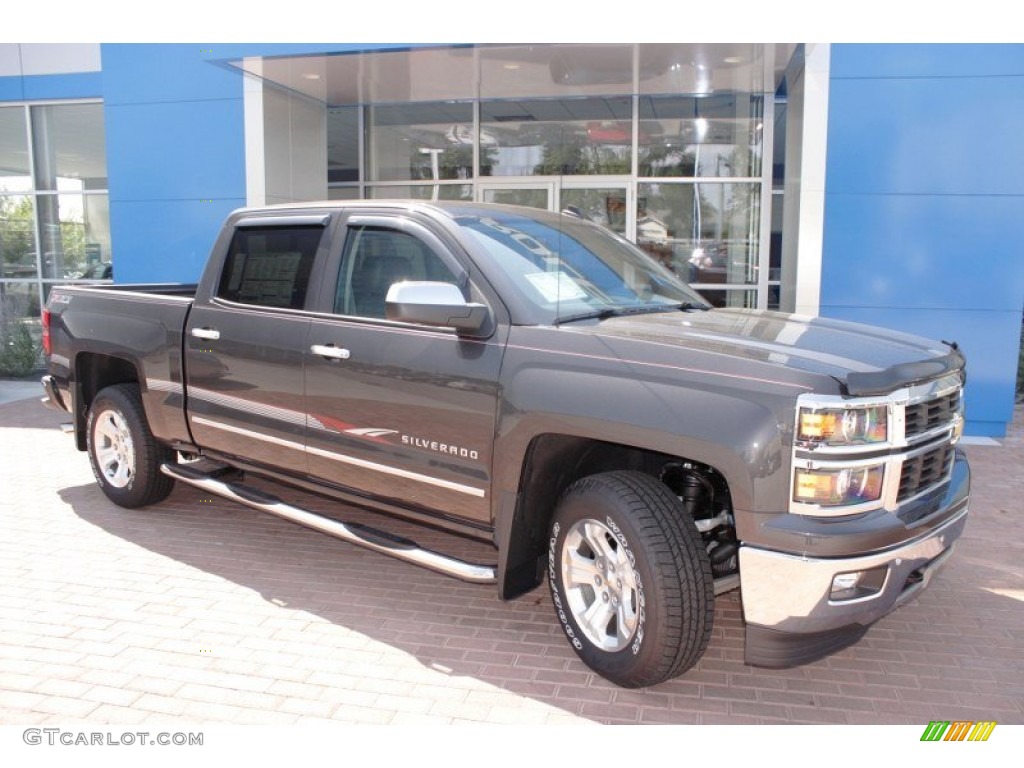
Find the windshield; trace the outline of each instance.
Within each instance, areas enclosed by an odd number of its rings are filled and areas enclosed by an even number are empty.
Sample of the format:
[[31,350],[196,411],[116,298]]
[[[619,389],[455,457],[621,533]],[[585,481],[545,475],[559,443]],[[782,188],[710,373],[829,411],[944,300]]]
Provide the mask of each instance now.
[[516,291],[550,322],[644,311],[667,311],[684,307],[707,307],[707,302],[672,273],[627,241],[605,229],[573,217],[543,213],[490,211],[455,216],[456,222],[489,253],[491,263],[500,268]]

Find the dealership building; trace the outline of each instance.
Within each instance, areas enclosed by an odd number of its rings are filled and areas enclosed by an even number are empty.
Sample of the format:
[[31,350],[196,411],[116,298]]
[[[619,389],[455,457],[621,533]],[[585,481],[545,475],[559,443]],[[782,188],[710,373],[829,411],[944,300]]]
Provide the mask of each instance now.
[[999,437],[1012,419],[1024,289],[1019,228],[1024,219],[1024,45],[650,44],[431,45],[303,44],[0,44],[0,299],[6,314],[36,319],[52,285],[80,281],[195,282],[224,215],[241,206],[328,199],[476,200],[575,211],[620,233],[682,276],[717,306],[786,311],[868,323],[959,343],[968,358],[968,434]]

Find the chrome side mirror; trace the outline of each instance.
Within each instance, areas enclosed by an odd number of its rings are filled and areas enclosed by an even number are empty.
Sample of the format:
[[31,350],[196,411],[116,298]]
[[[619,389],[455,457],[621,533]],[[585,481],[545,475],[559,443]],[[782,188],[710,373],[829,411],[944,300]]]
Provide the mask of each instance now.
[[466,302],[458,286],[445,282],[405,281],[390,285],[385,304],[387,319],[443,327],[453,328],[461,333],[472,334],[481,331],[489,316],[489,310],[485,304]]

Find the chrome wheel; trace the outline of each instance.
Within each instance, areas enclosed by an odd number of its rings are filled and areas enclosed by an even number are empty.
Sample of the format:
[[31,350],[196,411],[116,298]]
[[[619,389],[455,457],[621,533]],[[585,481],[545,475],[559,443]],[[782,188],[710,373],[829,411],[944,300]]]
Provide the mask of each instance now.
[[93,441],[97,466],[107,482],[115,488],[126,488],[134,476],[135,454],[131,433],[123,415],[115,410],[109,409],[101,411],[95,418],[93,430]]
[[617,652],[628,646],[638,627],[640,606],[635,571],[623,547],[609,528],[598,520],[586,518],[574,523],[566,535],[561,558],[561,575],[567,603],[574,619],[589,641],[604,651]]

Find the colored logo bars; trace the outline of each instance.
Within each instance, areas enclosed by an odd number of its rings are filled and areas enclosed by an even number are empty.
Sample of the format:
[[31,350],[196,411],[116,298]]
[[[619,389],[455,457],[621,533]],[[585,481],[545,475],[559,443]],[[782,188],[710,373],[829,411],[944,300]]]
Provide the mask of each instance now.
[[920,740],[925,741],[987,741],[997,724],[993,721],[931,721],[926,728]]

